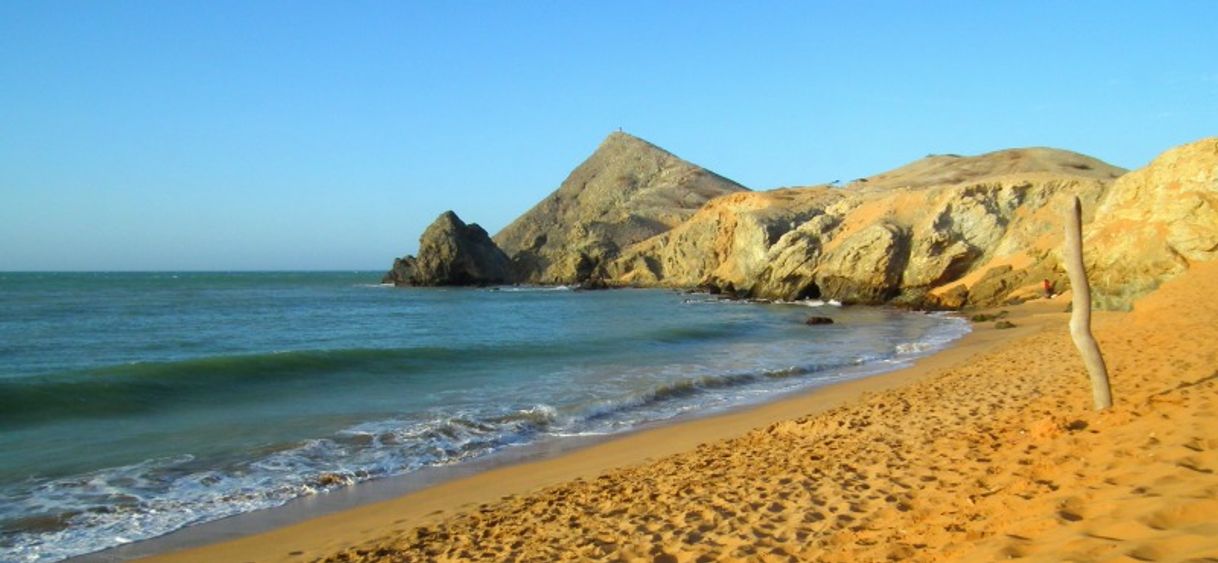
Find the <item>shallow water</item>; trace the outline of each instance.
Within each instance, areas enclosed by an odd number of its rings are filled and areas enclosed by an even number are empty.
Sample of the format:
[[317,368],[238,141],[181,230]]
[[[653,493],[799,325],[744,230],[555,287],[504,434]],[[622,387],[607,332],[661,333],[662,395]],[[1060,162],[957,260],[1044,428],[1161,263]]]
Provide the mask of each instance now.
[[[0,274],[0,560],[50,561],[167,533],[182,526],[267,507],[348,483],[474,460],[505,448],[568,437],[618,433],[681,415],[708,413],[851,377],[892,369],[964,335],[968,325],[957,319],[879,309],[746,304],[659,290],[583,292],[536,288],[468,289],[403,289],[376,285],[377,273]],[[801,321],[811,313],[836,319],[832,326],[806,327]]]

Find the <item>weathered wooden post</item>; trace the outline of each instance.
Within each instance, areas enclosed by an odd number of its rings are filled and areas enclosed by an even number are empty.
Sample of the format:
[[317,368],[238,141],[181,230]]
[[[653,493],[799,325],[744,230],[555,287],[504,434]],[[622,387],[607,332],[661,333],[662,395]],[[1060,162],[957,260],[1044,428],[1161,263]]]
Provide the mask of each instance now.
[[1073,294],[1071,319],[1069,325],[1072,338],[1081,355],[1092,384],[1093,398],[1096,410],[1103,410],[1112,407],[1111,389],[1104,360],[1098,345],[1091,332],[1091,295],[1083,258],[1081,202],[1077,196],[1073,198],[1073,208],[1067,213],[1065,239],[1066,243],[1064,259]]

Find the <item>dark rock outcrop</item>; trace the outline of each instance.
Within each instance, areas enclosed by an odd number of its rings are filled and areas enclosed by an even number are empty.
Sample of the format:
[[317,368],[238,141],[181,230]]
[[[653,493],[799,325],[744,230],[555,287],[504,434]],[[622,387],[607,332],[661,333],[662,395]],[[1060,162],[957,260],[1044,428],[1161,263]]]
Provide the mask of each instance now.
[[395,260],[393,267],[383,278],[383,282],[403,286],[455,286],[499,284],[511,281],[508,258],[493,242],[486,231],[476,224],[465,224],[453,211],[445,211],[424,232],[420,239],[418,257],[408,256]]
[[415,257],[410,255],[399,258],[395,258],[392,268],[382,277],[381,283],[392,284],[400,286],[405,285],[413,285],[412,281],[414,277],[416,269],[416,261]]

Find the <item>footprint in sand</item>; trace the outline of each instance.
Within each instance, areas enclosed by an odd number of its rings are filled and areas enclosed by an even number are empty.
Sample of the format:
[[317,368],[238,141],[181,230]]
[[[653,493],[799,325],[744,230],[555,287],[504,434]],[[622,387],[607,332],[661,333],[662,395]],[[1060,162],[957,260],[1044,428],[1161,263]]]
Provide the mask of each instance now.
[[1160,510],[1140,520],[1144,524],[1153,529],[1158,530],[1182,529],[1201,525],[1205,525],[1210,533],[1218,533],[1218,524],[1214,523],[1214,515],[1218,513],[1218,500],[1206,499],[1181,504]]
[[1058,517],[1067,522],[1078,522],[1084,519],[1086,504],[1082,499],[1075,497],[1071,497],[1066,499],[1059,504],[1059,509],[1057,513]]
[[1166,554],[1161,550],[1151,545],[1142,545],[1126,553],[1127,556],[1138,561],[1159,561],[1164,559]]

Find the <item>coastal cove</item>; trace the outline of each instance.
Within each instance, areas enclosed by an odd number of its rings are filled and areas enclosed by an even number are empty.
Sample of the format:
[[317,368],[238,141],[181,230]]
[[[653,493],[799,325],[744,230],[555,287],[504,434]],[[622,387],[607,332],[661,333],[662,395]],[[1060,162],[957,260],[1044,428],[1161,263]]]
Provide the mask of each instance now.
[[0,563],[871,563],[875,562],[1218,563],[1218,57],[1218,1],[1161,3],[536,2],[0,2],[0,471]]
[[[209,521],[291,503],[296,510],[322,498],[375,499],[492,466],[553,454],[639,429],[729,411],[839,381],[896,369],[947,344],[969,329],[959,318],[875,308],[746,303],[666,290],[573,291],[561,288],[399,289],[371,283],[369,273],[150,273],[146,274],[4,274],[6,356],[11,360],[3,384],[5,460],[5,551],[24,560],[55,560],[83,547],[129,543]],[[802,322],[812,313],[836,318],[835,325],[811,327]],[[77,331],[57,333],[55,318],[72,315]],[[435,466],[428,476],[381,484]],[[18,449],[17,443],[40,443],[37,449]]]

